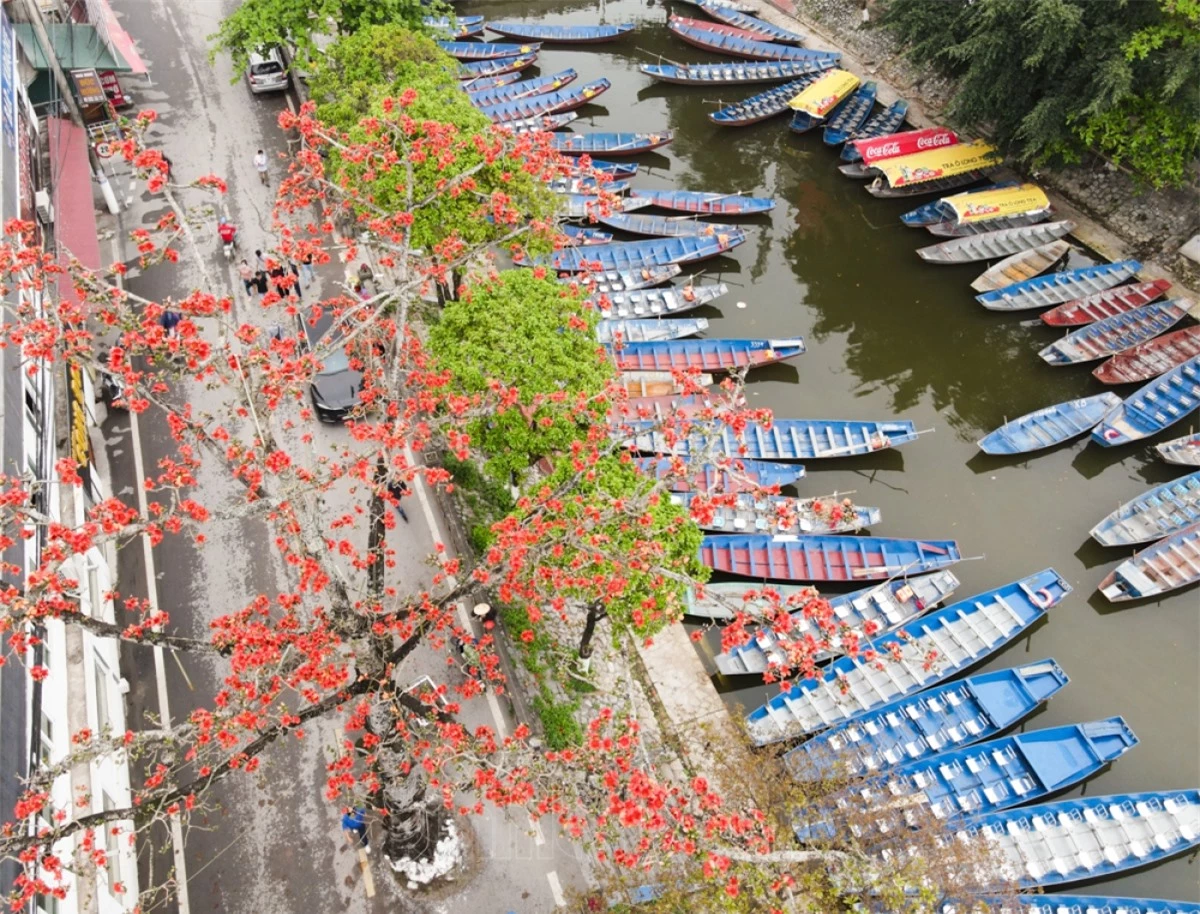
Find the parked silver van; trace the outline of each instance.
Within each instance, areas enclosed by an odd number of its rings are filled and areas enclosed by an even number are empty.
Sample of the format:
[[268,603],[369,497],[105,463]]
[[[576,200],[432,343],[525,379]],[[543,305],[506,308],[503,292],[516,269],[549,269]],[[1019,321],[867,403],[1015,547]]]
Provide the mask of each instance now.
[[289,84],[289,77],[280,49],[274,46],[258,49],[250,54],[246,74],[249,87],[252,93],[258,94],[286,90]]

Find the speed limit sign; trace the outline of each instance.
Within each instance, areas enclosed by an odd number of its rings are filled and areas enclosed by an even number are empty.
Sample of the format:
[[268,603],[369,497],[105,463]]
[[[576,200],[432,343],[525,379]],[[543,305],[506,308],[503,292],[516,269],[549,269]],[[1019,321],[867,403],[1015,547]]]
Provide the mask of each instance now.
[[113,154],[113,149],[111,144],[107,142],[101,142],[96,144],[95,149],[97,155],[102,158],[110,158]]

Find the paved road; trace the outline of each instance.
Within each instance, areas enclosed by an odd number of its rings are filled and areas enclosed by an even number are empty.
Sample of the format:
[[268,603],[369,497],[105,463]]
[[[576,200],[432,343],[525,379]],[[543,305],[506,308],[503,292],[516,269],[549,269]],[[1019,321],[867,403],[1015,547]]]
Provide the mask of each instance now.
[[[282,914],[318,912],[550,912],[561,902],[561,890],[582,881],[574,847],[558,838],[551,821],[536,829],[493,812],[474,822],[472,874],[463,884],[416,896],[401,889],[375,856],[365,866],[343,842],[337,811],[322,800],[328,747],[337,739],[336,720],[308,727],[305,740],[280,744],[267,753],[259,777],[234,778],[219,790],[214,808],[193,823],[184,843],[186,890],[177,911]],[[228,208],[244,252],[269,246],[270,199],[253,172],[252,155],[260,146],[273,155],[287,148],[275,124],[286,97],[250,95],[243,80],[234,83],[227,59],[210,66],[204,42],[232,1],[116,0],[114,5],[151,68],[152,84],[135,88],[136,104],[159,112],[151,137],[171,159],[177,181],[212,172],[229,180]],[[212,618],[245,605],[254,594],[277,592],[284,579],[262,524],[253,521],[213,525],[202,550],[179,538],[169,538],[151,551],[132,547],[121,552],[119,574],[123,589],[145,594],[148,569],[154,580],[153,593],[179,632],[204,637]],[[157,660],[149,649],[127,649],[123,667],[132,687],[128,700],[132,725],[160,718],[164,698],[172,720],[182,720],[219,688],[224,669],[206,660],[168,655]],[[161,416],[114,414],[104,426],[116,494],[137,499],[137,479],[172,450]],[[221,255],[214,226],[197,236],[205,263],[131,274],[129,288],[156,301],[197,287],[241,290],[232,267]],[[418,491],[408,510],[410,521],[389,534],[397,555],[395,583],[416,588],[428,583],[427,557],[440,521],[424,491]],[[152,224],[165,209],[162,199],[135,190],[112,241],[111,260],[131,260],[131,251],[119,248],[131,228]],[[154,836],[153,853],[143,855],[143,883],[161,880],[173,864],[173,841],[166,833]],[[205,503],[236,499],[240,492],[217,467],[207,466],[199,477]],[[466,709],[466,723],[496,725],[503,708],[480,699]],[[412,660],[411,679],[445,670],[444,659],[427,653]],[[336,427],[316,427],[314,449],[346,439],[345,431]],[[256,319],[246,298],[237,296],[239,317]],[[114,181],[120,195],[131,186],[126,176]],[[326,289],[340,278],[331,274],[323,279]],[[191,405],[204,406],[201,391]]]

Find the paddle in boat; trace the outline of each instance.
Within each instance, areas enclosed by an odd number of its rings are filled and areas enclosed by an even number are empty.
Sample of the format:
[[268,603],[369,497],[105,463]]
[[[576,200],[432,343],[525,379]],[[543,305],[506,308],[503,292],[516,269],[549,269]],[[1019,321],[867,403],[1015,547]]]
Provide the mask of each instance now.
[[596,329],[597,341],[609,345],[619,342],[645,342],[674,340],[693,336],[707,329],[708,325],[707,318],[665,319],[608,319],[597,322]]
[[877,94],[877,85],[873,80],[862,85],[825,123],[822,137],[824,145],[833,146],[840,146],[856,131],[866,123],[874,106]]
[[1200,435],[1187,435],[1156,445],[1156,449],[1160,457],[1166,462],[1178,465],[1195,466],[1200,466]]
[[1126,260],[1045,275],[977,295],[976,299],[986,308],[997,311],[1013,311],[1047,307],[1110,288],[1131,278],[1141,269],[1141,263],[1135,260]]
[[789,105],[794,113],[788,128],[795,133],[803,133],[825,122],[827,118],[834,117],[860,85],[858,77],[848,71],[836,68],[828,71],[790,100]]
[[803,340],[799,337],[788,339],[715,339],[685,340],[656,343],[628,343],[611,354],[619,370],[683,370],[694,369],[707,372],[727,372],[763,366],[799,356],[805,351]]
[[800,45],[804,43],[805,37],[800,34],[786,30],[755,16],[717,4],[702,0],[698,5],[709,16],[722,23],[751,33],[760,40]]
[[1119,507],[1091,529],[1091,537],[1103,546],[1127,546],[1150,542],[1175,533],[1187,526],[1200,522],[1200,471],[1155,487]]
[[1067,256],[1072,248],[1068,241],[1060,239],[1030,250],[1014,253],[988,269],[971,283],[971,288],[979,293],[1002,288],[1032,278],[1061,263]]
[[[955,132],[943,127],[933,127],[870,137],[866,136],[866,128],[843,147],[840,157],[842,161],[851,164],[838,167],[845,176],[855,178],[865,178],[874,174],[874,165],[882,160],[909,155],[931,149],[955,145],[959,142]],[[874,116],[868,126],[884,115]]]
[[578,75],[576,69],[570,68],[551,75],[527,80],[516,81],[497,87],[469,91],[469,96],[473,105],[480,108],[556,91],[575,81]]
[[[800,499],[788,496],[774,496],[746,493],[732,496],[733,504],[712,504],[710,499],[705,499],[703,510],[694,513],[693,518],[701,529],[715,532],[738,533],[750,532],[780,534],[834,534],[856,532],[880,522],[881,514],[879,508],[856,506],[847,498],[841,500],[836,493],[828,497]],[[688,493],[680,493],[670,496],[673,503],[690,510],[695,495]]]
[[511,57],[483,60],[461,64],[458,70],[458,76],[460,80],[470,80],[473,87],[484,88],[485,84],[476,81],[485,78],[510,75],[531,66],[536,60],[537,52],[533,52]]
[[768,428],[760,422],[746,422],[740,434],[723,424],[709,431],[696,431],[687,438],[670,441],[650,422],[635,430],[634,448],[647,452],[687,456],[694,450],[699,453],[708,451],[732,457],[741,456],[769,460],[793,460],[861,456],[914,441],[919,434],[911,420],[897,420],[881,422],[854,420],[777,420]]
[[938,193],[972,184],[985,179],[987,169],[1000,165],[1001,157],[996,147],[981,141],[962,143],[880,161],[873,167],[880,175],[866,188],[871,195],[882,198],[905,197]]
[[808,75],[758,94],[744,101],[728,106],[708,115],[709,119],[719,126],[748,126],[785,112],[789,110],[788,103],[799,92],[816,79],[816,75]]
[[506,21],[488,23],[487,28],[491,31],[506,37],[549,44],[594,44],[614,41],[636,29],[634,22],[615,25],[557,25]]
[[753,62],[743,61],[712,64],[675,64],[641,65],[639,71],[657,81],[685,85],[743,85],[794,80],[806,75],[816,74],[833,66],[833,60],[801,60],[799,61]]
[[953,751],[995,736],[1029,716],[1068,684],[1069,678],[1052,658],[1015,667],[979,674],[893,701],[852,722],[842,723],[814,737],[783,756],[791,775],[801,781],[818,780],[838,775],[860,777],[886,772],[902,764],[929,759],[942,752]]
[[740,492],[752,492],[764,489],[772,489],[793,484],[806,475],[802,465],[748,459],[734,458],[716,465],[707,463],[693,464],[683,458],[634,458],[634,465],[643,473],[665,481],[669,491]]
[[1098,590],[1111,602],[1121,602],[1158,596],[1182,588],[1200,581],[1200,521],[1183,528],[1159,540],[1120,564],[1102,580]]
[[520,44],[476,42],[438,41],[438,45],[444,52],[461,61],[468,62],[490,61],[506,58],[514,58],[537,53],[540,47],[537,43]]
[[787,581],[834,581],[847,582],[884,580],[903,573],[919,573],[949,567],[962,559],[957,543],[951,540],[922,540],[875,537],[812,536],[745,534],[706,536],[702,541],[699,554],[701,562],[714,570],[746,577]]
[[724,224],[708,223],[691,217],[668,217],[653,215],[617,212],[598,216],[597,221],[608,227],[633,234],[654,237],[678,237],[688,235],[710,235],[740,231],[737,226]]
[[1022,184],[1014,186],[951,196],[940,201],[940,211],[946,214],[946,220],[924,226],[932,234],[944,237],[959,237],[984,233],[995,230],[1024,227],[1046,221],[1052,208],[1044,191],[1035,184]]
[[1200,356],[1196,356],[1148,383],[1126,399],[1092,432],[1092,440],[1104,446],[1115,446],[1143,439],[1159,432],[1182,420],[1200,408]]
[[1052,326],[1080,326],[1143,306],[1162,297],[1172,286],[1166,279],[1123,285],[1064,303],[1042,314],[1041,321]]
[[1168,371],[1200,354],[1200,325],[1193,325],[1137,345],[1117,354],[1093,370],[1093,376],[1105,384],[1142,383]]
[[927,262],[946,264],[963,263],[1002,258],[1047,244],[1065,236],[1075,229],[1075,223],[1064,220],[1056,222],[1011,229],[1003,229],[972,236],[959,237],[918,249],[917,254]]
[[1037,410],[1008,422],[978,441],[980,449],[988,454],[1003,455],[1026,453],[1055,446],[1090,431],[1120,404],[1120,398],[1111,391],[1085,398],[1072,400]]
[[672,142],[674,136],[671,131],[665,130],[649,134],[629,133],[602,133],[564,134],[552,138],[552,149],[564,155],[583,155],[620,156],[633,155],[654,150]]
[[748,37],[749,33],[737,34],[740,30],[672,16],[668,23],[668,28],[676,37],[696,47],[724,55],[760,61],[822,61],[831,66],[841,58],[841,53],[814,51],[778,42],[763,41]]
[[573,248],[561,250],[552,255],[529,258],[530,265],[546,265],[563,272],[587,272],[598,269],[611,270],[632,270],[668,264],[682,264],[700,261],[719,255],[743,243],[747,239],[743,231],[711,235],[694,235],[589,246],[586,250]]
[[[750,737],[757,746],[797,738],[865,715],[936,684],[976,664],[1021,635],[1071,592],[1071,586],[1051,568],[939,609],[863,646],[884,660],[872,664],[857,656],[840,658],[828,666],[819,678],[804,680],[776,696],[746,717]],[[930,656],[939,658],[937,663],[928,663]]]
[[643,289],[626,292],[603,293],[592,297],[589,301],[605,319],[621,319],[659,317],[681,313],[711,302],[728,292],[728,287],[723,283],[694,286],[672,287],[657,289]]
[[691,214],[727,216],[750,215],[771,211],[775,206],[775,199],[744,196],[738,193],[720,193],[674,190],[656,190],[634,189],[628,199],[648,201],[650,206]]
[[1106,358],[1148,341],[1170,329],[1188,313],[1191,303],[1186,299],[1153,302],[1137,309],[1100,320],[1073,331],[1040,351],[1039,356],[1050,365],[1068,365]]

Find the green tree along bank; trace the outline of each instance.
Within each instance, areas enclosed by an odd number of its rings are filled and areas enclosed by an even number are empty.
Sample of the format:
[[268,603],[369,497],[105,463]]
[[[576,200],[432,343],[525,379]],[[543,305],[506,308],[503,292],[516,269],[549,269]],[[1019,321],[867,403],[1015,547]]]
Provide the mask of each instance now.
[[1200,148],[1200,0],[1115,0],[1099,3],[1088,0],[988,0],[930,3],[925,0],[887,0],[883,22],[907,43],[909,57],[957,80],[950,115],[970,126],[984,127],[1017,159],[1028,164],[1073,164],[1090,150],[1130,169],[1138,179],[1154,187],[1183,185]]

